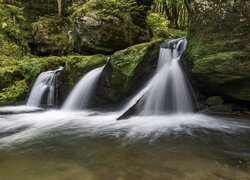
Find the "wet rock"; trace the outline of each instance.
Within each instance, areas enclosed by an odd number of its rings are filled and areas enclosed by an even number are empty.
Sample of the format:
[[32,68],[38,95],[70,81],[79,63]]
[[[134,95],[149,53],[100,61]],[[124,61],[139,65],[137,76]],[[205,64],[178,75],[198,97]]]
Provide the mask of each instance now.
[[246,0],[234,1],[229,1],[207,0],[203,1],[193,0],[190,7],[192,8],[191,19],[191,25],[188,34],[188,47],[186,55],[190,66],[188,68],[193,78],[201,89],[208,94],[220,94],[224,100],[235,101],[250,102],[250,48],[249,23],[250,19],[249,17],[250,5]]
[[204,104],[208,106],[221,105],[223,104],[224,100],[219,96],[212,96],[210,97],[206,100]]
[[161,39],[152,42],[140,44],[138,45],[132,46],[124,50],[118,51],[112,55],[105,68],[100,80],[100,82],[97,94],[99,100],[100,100],[105,104],[109,104],[117,102],[137,88],[143,82],[147,79],[147,75],[155,69],[157,62],[160,45],[162,41]]

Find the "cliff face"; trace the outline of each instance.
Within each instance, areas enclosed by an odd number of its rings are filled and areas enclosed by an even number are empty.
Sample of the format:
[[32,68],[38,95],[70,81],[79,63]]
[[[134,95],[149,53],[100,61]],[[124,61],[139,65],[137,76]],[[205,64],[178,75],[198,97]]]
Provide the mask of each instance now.
[[189,71],[200,87],[206,92],[210,94],[219,94],[226,99],[229,100],[245,101],[250,102],[250,35],[249,37],[250,21],[250,2],[246,0],[242,0],[236,1],[232,0],[228,1],[212,0],[198,1],[200,0],[194,0],[190,3],[191,17],[191,23],[188,35],[188,47],[186,55],[189,63]]

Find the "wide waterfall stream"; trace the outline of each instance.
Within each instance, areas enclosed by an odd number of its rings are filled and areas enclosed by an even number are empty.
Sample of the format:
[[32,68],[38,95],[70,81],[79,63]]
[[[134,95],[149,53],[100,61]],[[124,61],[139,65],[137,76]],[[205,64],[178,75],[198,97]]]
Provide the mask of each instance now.
[[[180,67],[180,57],[186,47],[186,39],[180,39],[165,42],[160,50],[158,66],[154,75],[144,87],[128,102],[124,106],[120,112],[99,112],[87,109],[88,103],[92,94],[95,89],[104,67],[97,68],[86,74],[79,82],[68,97],[61,110],[45,110],[41,112],[33,112],[37,109],[28,109],[24,106],[10,107],[0,107],[0,180],[14,180],[18,179],[31,180],[41,180],[45,179],[54,180],[70,179],[77,180],[163,180],[168,179],[179,180],[222,179],[249,180],[250,176],[250,124],[249,117],[237,116],[210,116],[198,113],[193,113],[192,99],[186,78]],[[47,94],[48,105],[52,103],[49,99],[53,98],[49,94],[53,92],[53,78],[58,71],[48,71],[38,77],[30,96],[31,100],[30,105],[39,106],[43,93]],[[137,113],[124,120],[116,120],[120,116],[134,106],[137,108]],[[44,93],[46,88],[48,92]]]

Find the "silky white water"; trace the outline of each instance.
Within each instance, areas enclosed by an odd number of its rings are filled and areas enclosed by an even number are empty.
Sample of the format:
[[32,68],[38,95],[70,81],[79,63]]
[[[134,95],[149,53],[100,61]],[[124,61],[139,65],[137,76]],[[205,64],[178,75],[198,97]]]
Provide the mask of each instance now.
[[161,48],[158,63],[157,70],[156,74],[151,83],[151,87],[149,93],[146,95],[145,104],[141,112],[142,115],[152,115],[163,114],[167,112],[176,113],[187,113],[193,111],[192,102],[186,81],[185,77],[182,71],[179,63],[181,55],[186,48],[186,41],[187,40],[183,39],[178,41],[176,45],[173,49],[167,48]]
[[62,107],[63,110],[75,110],[86,109],[93,94],[96,87],[97,83],[104,68],[104,66],[97,68],[91,71],[84,76],[82,78],[76,85],[66,100]]
[[142,107],[138,107],[140,115],[161,115],[169,113],[188,113],[193,112],[193,106],[191,97],[185,76],[181,68],[180,63],[180,59],[183,52],[185,51],[187,43],[186,39],[178,39],[165,42],[164,47],[160,48],[157,69],[155,74],[147,84],[125,105],[121,112],[123,113],[125,112],[139,101],[143,101],[144,102]]
[[60,68],[54,71],[47,71],[40,74],[36,80],[30,93],[28,100],[26,104],[28,106],[36,106],[36,107],[40,106],[44,98],[46,98],[46,100],[45,104],[48,105],[54,105],[55,97],[55,86],[56,78],[58,74],[63,68],[64,67],[60,67]]
[[228,133],[233,133],[238,131],[238,129],[249,129],[249,126],[240,123],[236,123],[225,120],[219,118],[211,117],[199,114],[186,114],[163,116],[136,116],[127,120],[117,121],[117,113],[108,113],[96,115],[96,114],[90,111],[74,112],[53,111],[41,112],[36,113],[4,116],[0,116],[0,133],[9,132],[13,132],[13,134],[9,134],[8,136],[0,138],[0,149],[10,145],[21,143],[36,138],[54,130],[59,129],[62,131],[76,133],[81,136],[112,136],[125,138],[124,140],[134,141],[146,138],[153,139],[172,133],[182,133],[192,134],[192,130],[199,128],[206,128]]

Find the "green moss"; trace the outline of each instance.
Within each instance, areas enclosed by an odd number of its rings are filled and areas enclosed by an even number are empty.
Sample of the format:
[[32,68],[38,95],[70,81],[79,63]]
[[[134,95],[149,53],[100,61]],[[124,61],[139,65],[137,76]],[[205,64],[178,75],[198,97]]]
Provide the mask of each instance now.
[[187,35],[187,31],[183,30],[169,28],[168,30],[169,38],[175,39],[176,38],[186,37]]
[[102,87],[99,88],[99,96],[107,95],[106,96],[104,101],[109,101],[106,103],[116,102],[121,99],[124,95],[128,93],[133,89],[135,89],[139,82],[145,80],[145,74],[149,73],[154,68],[156,64],[159,51],[159,45],[163,40],[159,39],[152,42],[135,45],[123,50],[117,52],[112,55],[104,70],[103,77],[102,75],[101,81]]
[[65,57],[49,56],[51,57],[37,58],[31,58],[27,57],[22,60],[18,63],[18,66],[22,74],[28,83],[28,84],[32,84],[40,73],[44,71],[51,70],[53,70],[59,67],[60,66],[64,66],[66,57]]
[[165,38],[169,37],[168,28],[169,21],[165,19],[165,18],[160,15],[156,13],[150,13],[147,17],[147,24],[151,31],[153,35],[153,37],[161,37]]
[[68,33],[69,29],[69,27],[66,19],[59,18],[55,16],[56,17],[40,17],[38,21],[33,23],[32,26],[32,38],[30,41],[31,49],[33,54],[40,55],[63,55],[67,54],[70,50],[70,45]]
[[245,60],[250,58],[250,53],[248,52],[235,51],[231,52],[226,52],[209,55],[201,59],[195,61],[194,64],[192,73],[195,75],[199,76],[210,77],[207,79],[214,83],[223,83],[239,79],[246,78],[250,76],[249,71],[250,73],[250,62]]
[[205,102],[205,105],[212,106],[216,105],[220,105],[223,104],[224,100],[219,96],[213,96],[209,97]]
[[23,78],[19,69],[17,66],[8,66],[6,67],[1,67],[0,70],[0,91],[4,88],[9,86],[10,85],[14,82],[18,80],[24,79]]
[[118,69],[125,75],[129,77],[134,75],[134,70],[143,59],[143,54],[144,56],[147,51],[148,47],[151,44],[149,43],[146,43],[142,44],[133,46],[121,51],[116,52],[111,58],[111,61],[110,61],[113,66],[114,67]]
[[25,97],[27,92],[28,87],[24,79],[20,81],[16,81],[13,85],[3,89],[1,93],[0,91],[0,104],[7,104],[16,102],[23,99],[24,95]]
[[93,69],[100,66],[105,64],[107,60],[107,57],[103,55],[99,54],[100,55],[86,56],[68,56],[66,61],[65,70],[67,74],[68,84],[68,85],[70,88],[74,86],[79,79],[86,73],[92,69]]
[[15,58],[18,58],[23,55],[27,53],[28,50],[27,33],[24,29],[25,23],[25,19],[23,13],[23,7],[19,4],[15,4],[13,5],[1,2],[0,3],[0,10],[1,8],[0,15],[0,49],[1,55],[11,56]]

